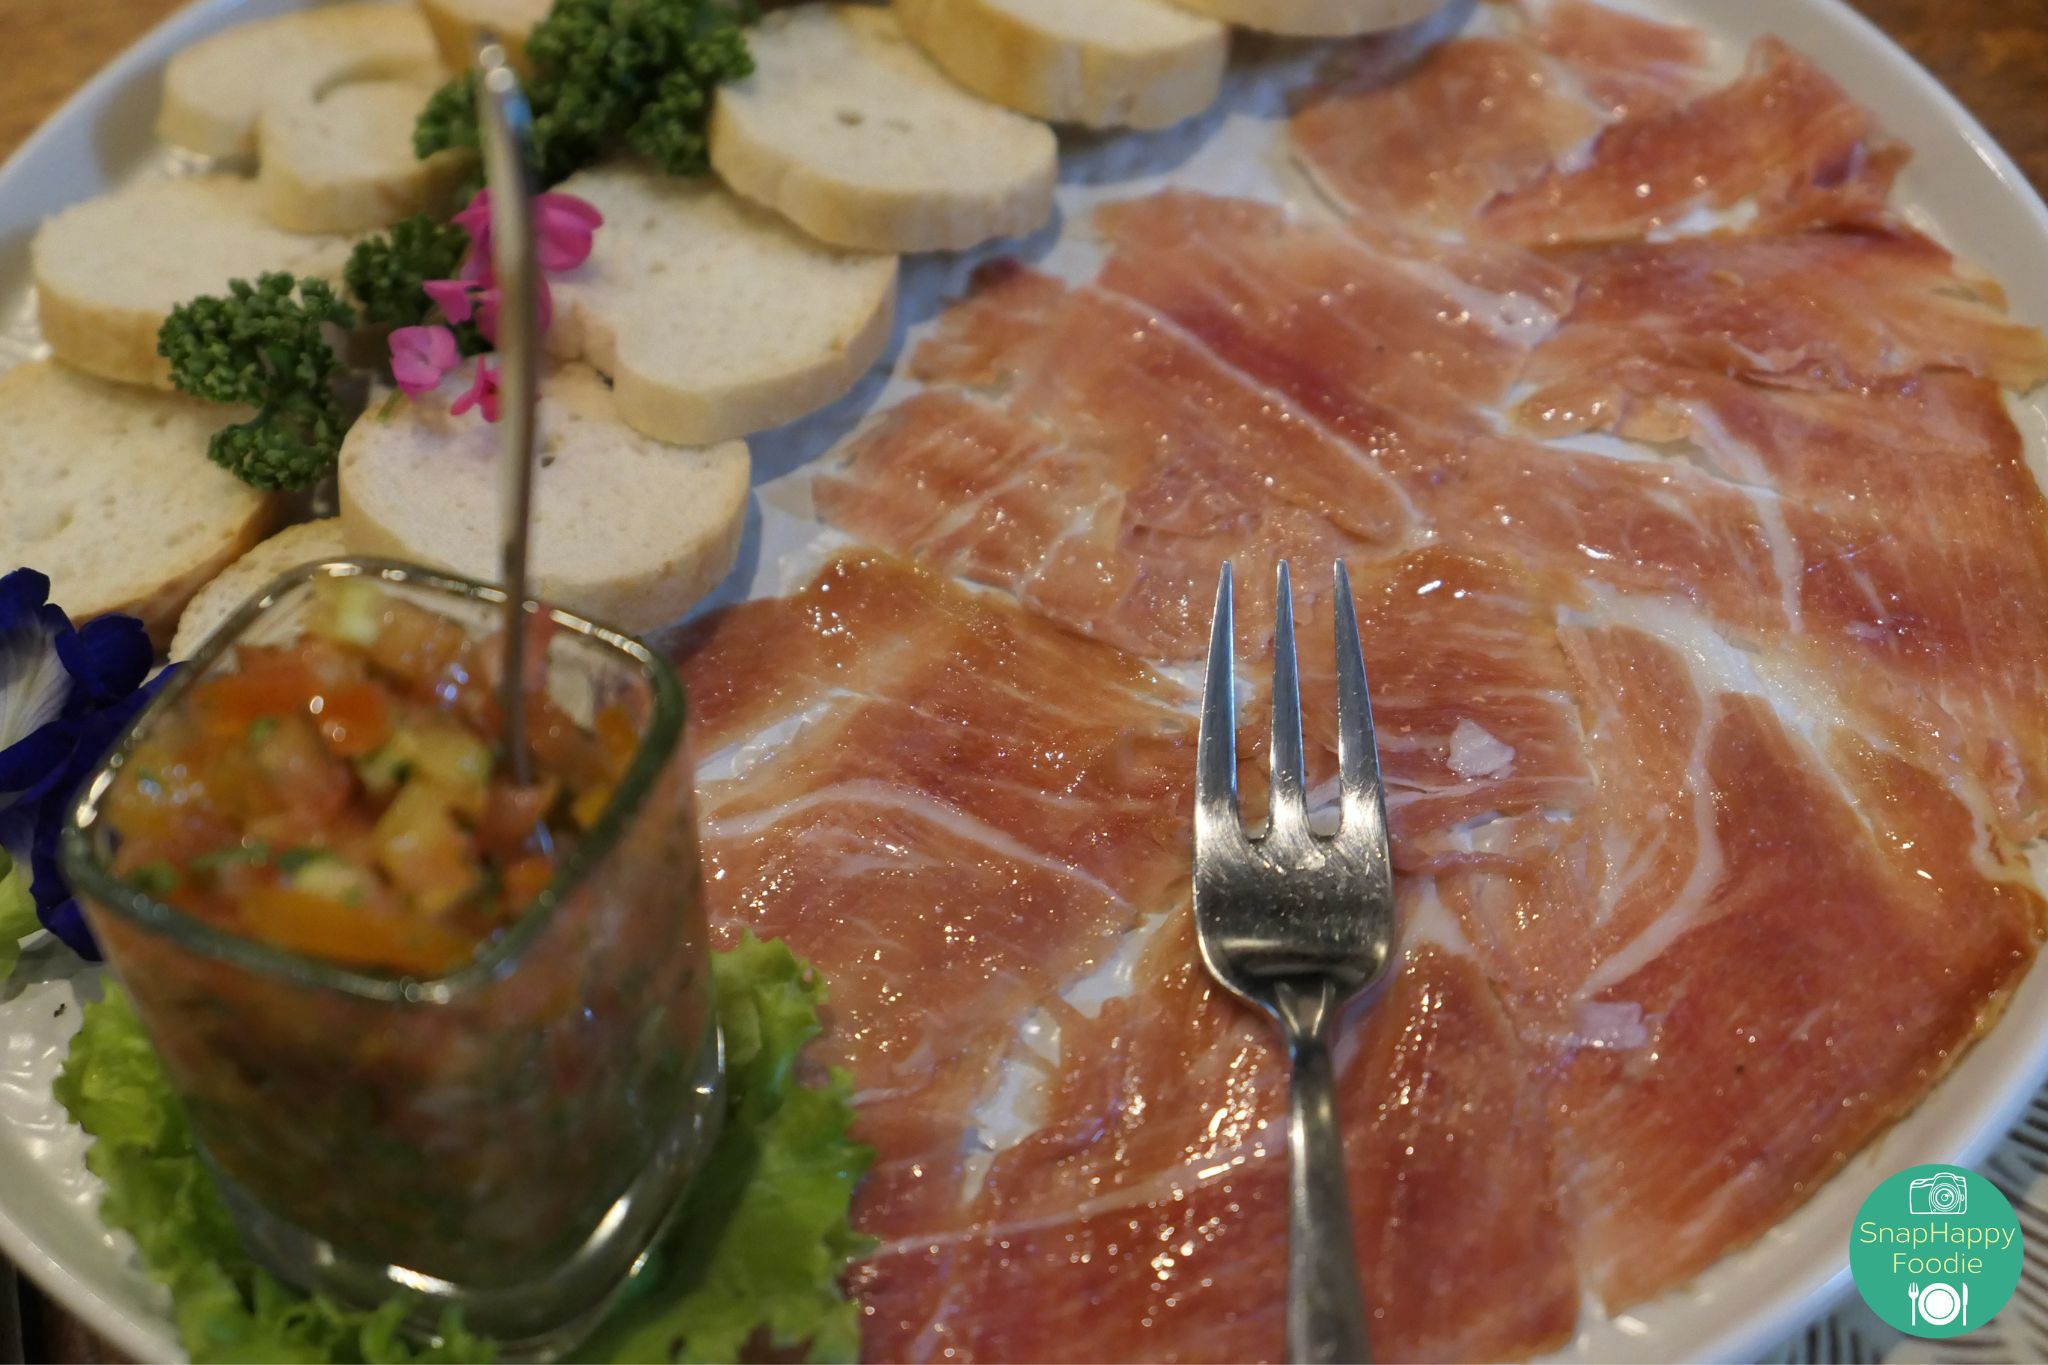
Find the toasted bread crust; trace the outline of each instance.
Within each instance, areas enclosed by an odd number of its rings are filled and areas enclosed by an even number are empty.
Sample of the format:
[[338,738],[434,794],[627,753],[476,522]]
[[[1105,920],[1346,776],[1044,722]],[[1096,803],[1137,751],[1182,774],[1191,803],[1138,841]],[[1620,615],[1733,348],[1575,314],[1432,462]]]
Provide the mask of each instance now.
[[1052,13],[1037,14],[1035,0],[894,0],[893,9],[906,32],[957,82],[982,98],[1037,118],[1096,127],[1165,128],[1206,110],[1218,96],[1228,55],[1228,31],[1222,24],[1187,12],[1163,0],[1121,0],[1119,31],[1107,20],[1096,20],[1105,35],[1115,29],[1118,41],[1079,32]]

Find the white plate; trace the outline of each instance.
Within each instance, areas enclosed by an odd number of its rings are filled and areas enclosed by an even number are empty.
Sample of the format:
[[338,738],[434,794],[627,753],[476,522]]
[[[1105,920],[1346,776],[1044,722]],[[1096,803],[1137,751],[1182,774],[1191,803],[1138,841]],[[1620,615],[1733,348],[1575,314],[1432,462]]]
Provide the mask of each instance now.
[[[1847,1284],[1847,1230],[1855,1209],[1879,1178],[1911,1163],[1974,1161],[1988,1154],[2048,1074],[2048,973],[2031,973],[2004,1018],[1916,1112],[1860,1154],[1807,1204],[1753,1246],[1728,1256],[1687,1287],[1611,1320],[1589,1310],[1576,1343],[1559,1358],[1587,1361],[1754,1359],[1833,1305]],[[1810,55],[1917,150],[1897,197],[1920,224],[2003,281],[2019,318],[2048,325],[2048,210],[1989,136],[1932,78],[1839,0],[1639,0],[1645,11],[1702,25],[1718,38],[1731,65],[1750,39],[1774,31]],[[134,1266],[126,1240],[109,1235],[95,1219],[96,1183],[82,1168],[83,1140],[48,1094],[77,1018],[76,999],[97,984],[47,942],[31,951],[0,1009],[0,1250],[118,1348],[142,1360],[178,1356],[160,1294]],[[170,162],[150,137],[162,61],[198,36],[252,18],[306,6],[307,0],[199,0],[139,41],[70,100],[0,171],[0,367],[38,353],[27,290],[27,245],[40,218],[136,175],[158,173]],[[1083,223],[1087,205],[1172,183],[1283,199],[1305,208],[1303,190],[1274,157],[1282,107],[1277,85],[1306,71],[1299,57],[1258,72],[1236,71],[1227,110],[1174,133],[1085,140],[1064,149],[1061,224]],[[800,479],[784,478],[837,438],[862,411],[899,393],[901,384],[878,372],[834,408],[756,443],[757,476],[767,481],[734,578],[720,598],[781,590],[817,550]],[[924,259],[906,270],[902,329],[914,333],[963,282],[968,260]],[[1021,246],[1045,268],[1078,278],[1092,271],[1094,250],[1082,231],[1055,226]],[[2048,450],[2048,407],[2016,404],[2037,478]]]

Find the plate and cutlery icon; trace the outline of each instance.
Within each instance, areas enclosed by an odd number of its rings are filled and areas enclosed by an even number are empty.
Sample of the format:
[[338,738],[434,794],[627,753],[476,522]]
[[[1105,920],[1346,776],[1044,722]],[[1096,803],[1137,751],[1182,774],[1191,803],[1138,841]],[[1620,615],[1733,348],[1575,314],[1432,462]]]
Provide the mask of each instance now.
[[1908,1296],[1911,1301],[1910,1319],[1913,1325],[1944,1327],[1954,1324],[1968,1326],[1969,1288],[1966,1282],[1959,1287],[1943,1282],[1932,1282],[1923,1287],[1915,1282],[1908,1285]]

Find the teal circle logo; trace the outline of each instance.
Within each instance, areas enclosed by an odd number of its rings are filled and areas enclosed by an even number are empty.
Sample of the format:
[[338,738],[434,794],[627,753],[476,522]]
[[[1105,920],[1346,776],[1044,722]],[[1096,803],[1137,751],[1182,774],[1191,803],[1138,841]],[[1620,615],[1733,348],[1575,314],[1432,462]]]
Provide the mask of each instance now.
[[1851,1275],[1864,1301],[1882,1320],[1903,1333],[1924,1338],[1957,1337],[1986,1323],[2011,1299],[2020,1278],[2024,1252],[2022,1233],[2010,1202],[1991,1182],[1974,1172],[1938,1165],[1918,1165],[1882,1181],[1864,1203],[1850,1231]]

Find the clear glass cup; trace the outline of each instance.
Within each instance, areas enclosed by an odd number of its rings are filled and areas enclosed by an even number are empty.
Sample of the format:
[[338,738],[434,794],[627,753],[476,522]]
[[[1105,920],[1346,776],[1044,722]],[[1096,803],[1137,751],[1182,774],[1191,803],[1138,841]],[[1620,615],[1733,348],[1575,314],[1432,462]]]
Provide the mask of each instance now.
[[405,1291],[421,1296],[420,1325],[459,1305],[466,1325],[528,1358],[560,1353],[588,1331],[676,1206],[716,1134],[722,1109],[721,1068],[680,686],[668,665],[634,640],[555,610],[547,692],[581,723],[614,701],[642,720],[638,746],[611,800],[533,907],[457,970],[430,980],[371,974],[288,952],[202,922],[116,875],[106,799],[140,739],[200,678],[231,665],[238,644],[287,644],[301,635],[318,578],[364,575],[485,637],[498,629],[505,597],[494,588],[394,564],[332,561],[289,574],[230,621],[137,720],[84,790],[62,842],[63,862],[89,921],[187,1107],[195,1137],[252,1252],[282,1279],[362,1305]]

